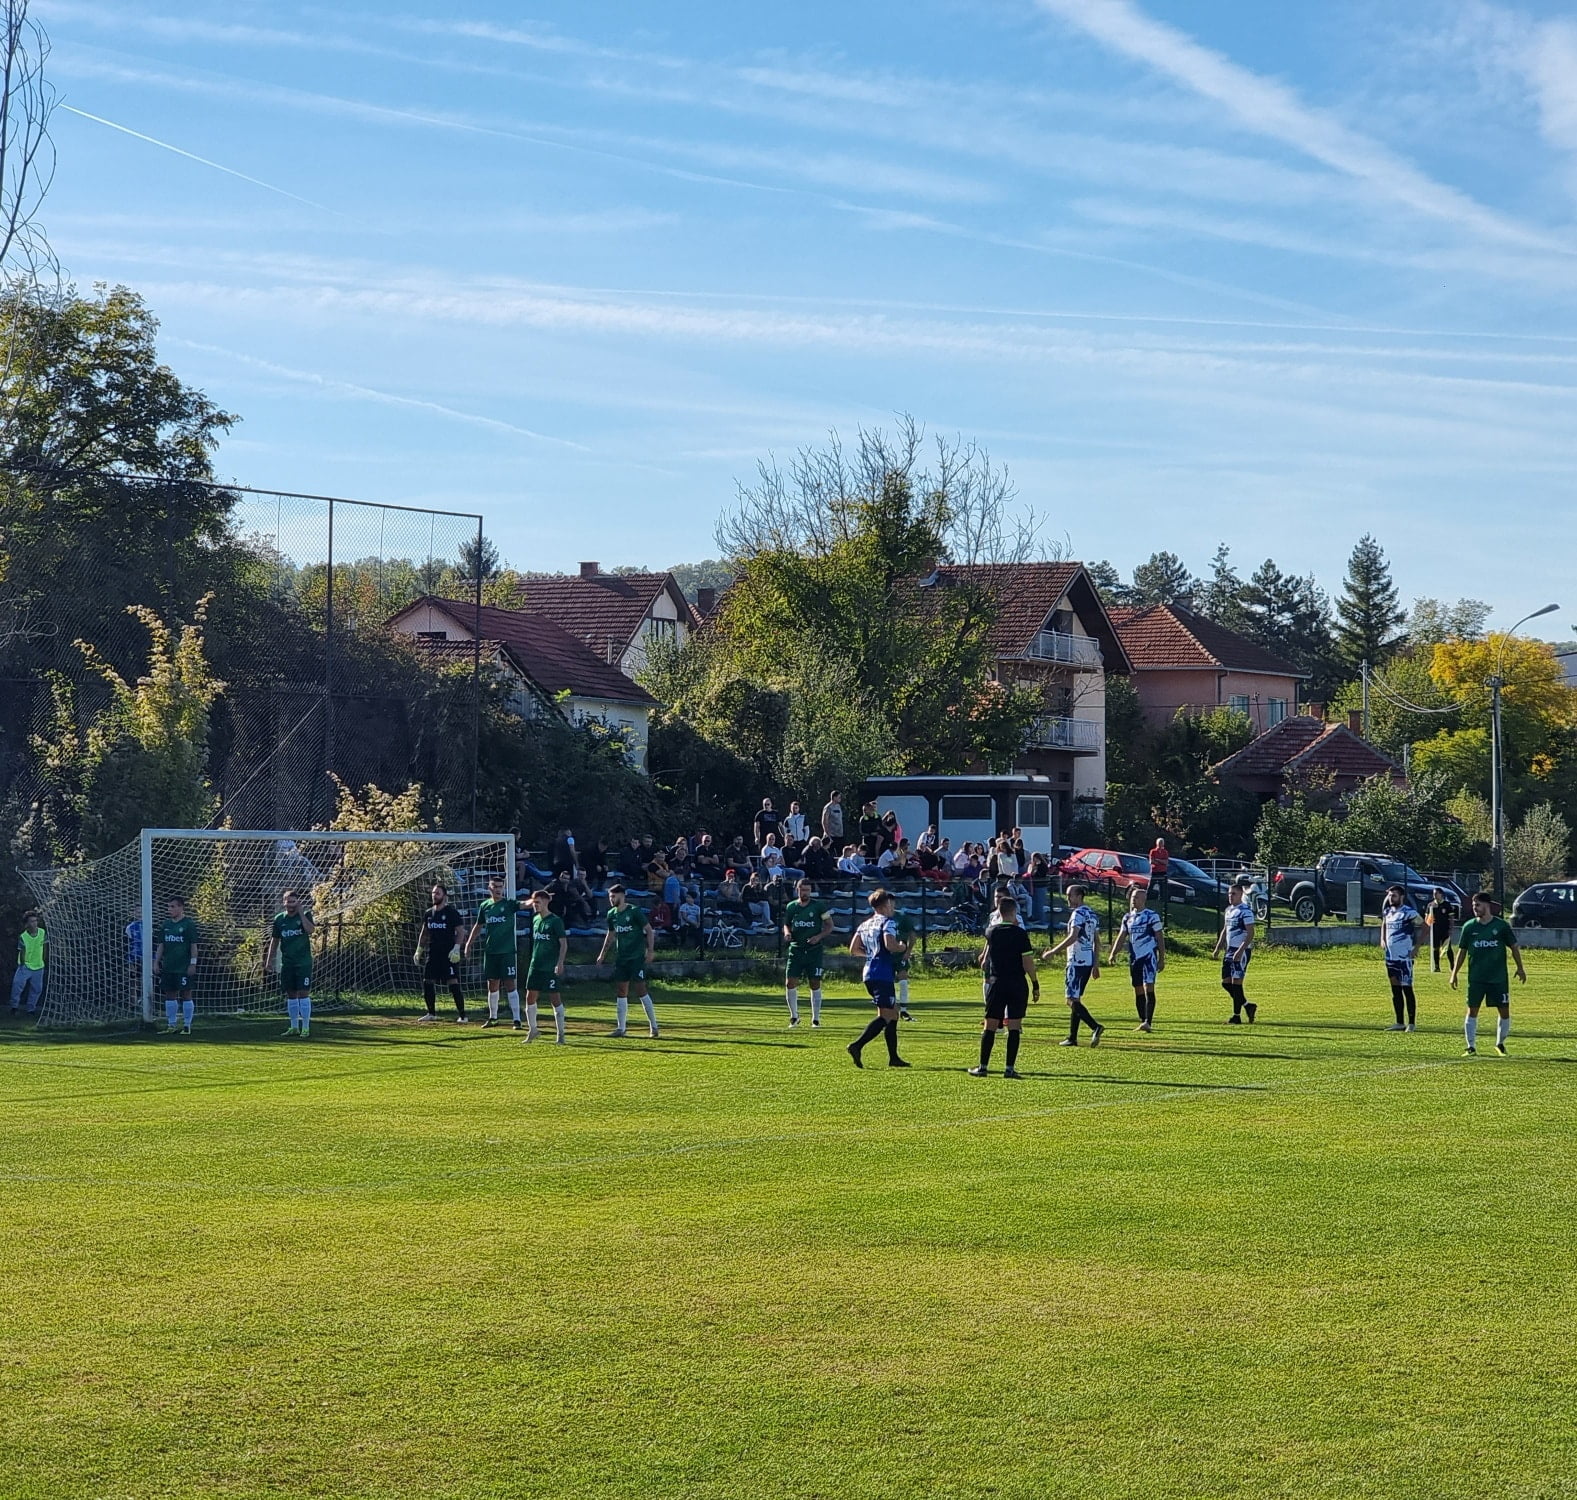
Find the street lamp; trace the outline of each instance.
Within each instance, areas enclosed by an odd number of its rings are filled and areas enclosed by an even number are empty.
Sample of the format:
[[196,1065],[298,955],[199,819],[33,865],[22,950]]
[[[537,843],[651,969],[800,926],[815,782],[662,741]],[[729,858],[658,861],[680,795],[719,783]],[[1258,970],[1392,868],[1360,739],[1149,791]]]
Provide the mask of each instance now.
[[1561,606],[1553,603],[1529,613],[1503,633],[1496,657],[1494,671],[1488,683],[1492,691],[1492,835],[1494,896],[1497,906],[1503,905],[1505,895],[1503,779],[1502,692],[1505,684],[1501,672],[1506,645],[1517,629],[1529,621],[1557,611]]

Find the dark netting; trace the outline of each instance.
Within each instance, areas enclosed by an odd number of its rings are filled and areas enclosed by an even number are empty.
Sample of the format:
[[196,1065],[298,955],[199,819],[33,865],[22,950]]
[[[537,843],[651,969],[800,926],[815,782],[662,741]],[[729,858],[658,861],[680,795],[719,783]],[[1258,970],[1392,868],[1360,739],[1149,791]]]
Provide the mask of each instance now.
[[[222,821],[248,828],[304,829],[328,823],[336,807],[335,777],[356,788],[372,783],[394,792],[417,780],[428,789],[428,809],[439,829],[474,827],[479,662],[471,650],[429,654],[387,627],[390,616],[426,592],[475,599],[482,534],[478,516],[144,476],[40,468],[0,471],[0,790],[18,821],[39,787],[41,747],[87,724],[111,695],[76,643],[85,640],[104,663],[132,680],[148,668],[149,631],[125,606],[143,604],[167,622],[190,621],[204,595],[212,595],[205,630],[208,658],[226,688],[212,707],[209,767]],[[66,685],[74,705],[63,723],[56,683]]]

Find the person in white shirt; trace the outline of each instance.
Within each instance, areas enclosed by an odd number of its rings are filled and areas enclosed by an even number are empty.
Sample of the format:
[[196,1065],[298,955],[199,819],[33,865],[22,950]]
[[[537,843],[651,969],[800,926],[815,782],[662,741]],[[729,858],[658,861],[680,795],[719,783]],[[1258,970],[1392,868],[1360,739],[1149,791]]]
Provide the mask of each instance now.
[[1071,1014],[1069,1036],[1058,1045],[1074,1047],[1078,1046],[1078,1028],[1082,1021],[1091,1030],[1091,1047],[1099,1045],[1104,1029],[1084,1006],[1083,996],[1089,980],[1099,978],[1099,918],[1093,909],[1085,904],[1086,888],[1079,884],[1069,885],[1066,893],[1069,909],[1065,937],[1041,956],[1047,961],[1066,951],[1065,996]]
[[1252,956],[1253,939],[1257,920],[1244,883],[1240,881],[1231,883],[1221,932],[1211,954],[1223,953],[1221,984],[1233,1001],[1233,1012],[1228,1024],[1242,1024],[1245,1018],[1252,1025],[1257,1013],[1257,1005],[1247,1000],[1245,990],[1246,971]]
[[1421,915],[1408,901],[1406,889],[1399,884],[1388,887],[1381,915],[1380,941],[1391,991],[1395,1021],[1388,1031],[1413,1032],[1416,1026],[1416,995],[1414,987],[1414,958]]
[[935,850],[938,846],[938,835],[936,825],[930,825],[919,837],[916,844],[916,850]]
[[856,846],[846,846],[842,855],[837,862],[837,867],[839,871],[857,878],[863,876],[865,867],[863,856]]
[[1165,963],[1165,940],[1162,920],[1159,913],[1148,907],[1148,888],[1141,886],[1130,890],[1130,910],[1124,915],[1119,932],[1111,947],[1107,962],[1114,966],[1118,954],[1125,945],[1128,949],[1130,978],[1134,992],[1140,1032],[1152,1031],[1156,1002],[1156,980]]
[[877,859],[877,870],[885,874],[897,860],[896,850],[892,848],[885,848]]
[[788,841],[795,843],[804,843],[807,833],[807,821],[797,801],[792,801],[788,812],[783,819],[784,832]]
[[965,874],[970,870],[972,863],[971,845],[965,841],[953,855],[951,863],[955,872]]
[[781,873],[784,867],[783,851],[778,844],[777,835],[767,834],[760,852],[760,863],[769,880]]

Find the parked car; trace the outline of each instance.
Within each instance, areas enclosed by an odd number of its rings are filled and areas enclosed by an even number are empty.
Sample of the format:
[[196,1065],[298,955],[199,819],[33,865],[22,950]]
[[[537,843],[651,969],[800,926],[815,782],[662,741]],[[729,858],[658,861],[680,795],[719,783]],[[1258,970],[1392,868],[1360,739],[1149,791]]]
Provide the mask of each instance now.
[[1361,884],[1362,910],[1366,916],[1380,912],[1386,890],[1394,883],[1403,886],[1412,905],[1422,911],[1440,887],[1460,911],[1467,910],[1467,895],[1451,881],[1430,879],[1408,865],[1383,854],[1343,851],[1323,856],[1314,867],[1284,867],[1273,872],[1272,898],[1290,905],[1297,920],[1310,923],[1330,913],[1346,913],[1348,884],[1356,880]]
[[1168,881],[1171,899],[1218,907],[1225,903],[1228,883],[1218,878],[1191,861],[1172,855],[1168,868]]
[[[1064,861],[1060,872],[1063,883],[1082,882],[1104,890],[1109,883],[1114,891],[1125,893],[1137,887],[1148,889],[1151,884],[1150,866],[1147,856],[1097,849],[1085,849]],[[1168,899],[1183,901],[1188,900],[1187,886],[1168,876]]]
[[1533,885],[1519,894],[1513,903],[1510,920],[1513,927],[1534,928],[1577,928],[1577,881]]

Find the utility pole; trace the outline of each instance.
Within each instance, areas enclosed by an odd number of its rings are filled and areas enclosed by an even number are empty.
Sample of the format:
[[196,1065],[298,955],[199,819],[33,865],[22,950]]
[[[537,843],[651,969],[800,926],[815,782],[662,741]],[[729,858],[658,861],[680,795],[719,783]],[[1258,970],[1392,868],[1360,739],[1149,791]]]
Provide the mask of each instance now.
[[1497,906],[1503,905],[1505,891],[1503,805],[1502,732],[1502,689],[1505,681],[1497,674],[1489,679],[1492,696],[1492,755],[1491,778],[1492,842],[1492,870],[1494,895]]
[[1361,718],[1363,737],[1368,740],[1370,733],[1370,665],[1367,659],[1362,662],[1361,671],[1362,692],[1361,713]]

